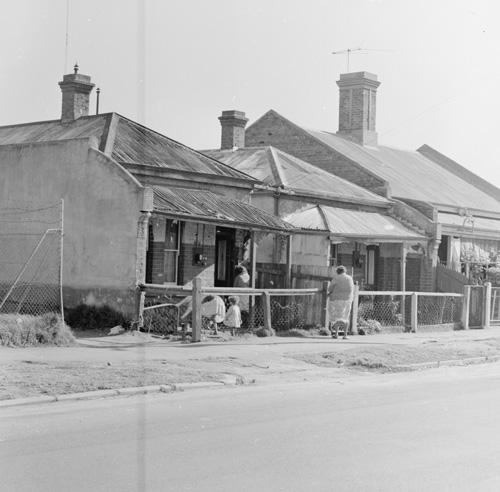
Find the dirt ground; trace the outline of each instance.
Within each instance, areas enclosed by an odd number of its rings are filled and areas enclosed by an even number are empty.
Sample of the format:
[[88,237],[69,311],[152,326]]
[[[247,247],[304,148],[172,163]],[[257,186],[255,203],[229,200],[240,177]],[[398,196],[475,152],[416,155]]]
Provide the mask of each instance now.
[[349,337],[349,340],[333,340],[326,337],[307,338],[291,337],[270,337],[263,339],[252,337],[208,339],[200,344],[189,344],[129,334],[101,337],[88,333],[80,334],[76,347],[0,348],[0,400],[42,395],[63,394],[106,389],[186,382],[219,381],[229,374],[247,383],[260,383],[313,380],[319,378],[347,378],[367,372],[391,372],[423,369],[412,364],[432,363],[444,361],[462,361],[469,358],[488,357],[492,360],[500,356],[500,328],[488,331],[429,334],[404,334]]

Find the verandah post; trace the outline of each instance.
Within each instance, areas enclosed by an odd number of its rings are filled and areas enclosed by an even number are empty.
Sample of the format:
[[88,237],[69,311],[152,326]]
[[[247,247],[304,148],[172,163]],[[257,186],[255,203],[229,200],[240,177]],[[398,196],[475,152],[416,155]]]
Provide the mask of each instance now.
[[201,341],[201,337],[202,317],[201,312],[202,290],[202,282],[201,278],[196,277],[193,279],[192,298],[192,342],[197,342]]

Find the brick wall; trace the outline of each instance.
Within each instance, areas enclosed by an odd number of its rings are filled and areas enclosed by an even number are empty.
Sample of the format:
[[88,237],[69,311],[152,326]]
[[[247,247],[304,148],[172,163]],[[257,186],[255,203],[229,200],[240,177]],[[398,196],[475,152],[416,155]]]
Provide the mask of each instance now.
[[389,257],[383,257],[379,257],[377,284],[377,290],[400,290],[400,262],[399,258]]
[[208,245],[203,248],[203,253],[207,258],[206,265],[201,265],[193,264],[194,250],[194,245],[191,243],[182,243],[179,258],[179,284],[182,285],[190,284],[195,277],[202,278],[203,285],[208,286],[214,286],[214,280],[215,250],[215,245]]
[[330,172],[381,195],[385,196],[386,192],[384,181],[372,175],[359,165],[335,150],[319,142],[304,131],[284,119],[271,110],[248,128],[246,132],[246,143],[248,147],[254,146],[271,145]]

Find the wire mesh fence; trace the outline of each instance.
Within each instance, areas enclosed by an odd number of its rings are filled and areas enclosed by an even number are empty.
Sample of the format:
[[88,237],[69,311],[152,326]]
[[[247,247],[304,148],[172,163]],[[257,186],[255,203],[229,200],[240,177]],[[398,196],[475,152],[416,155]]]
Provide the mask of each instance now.
[[419,294],[417,298],[417,326],[426,325],[437,325],[457,323],[460,322],[461,317],[463,300],[462,297],[456,296],[449,296],[445,295],[439,296],[431,296],[423,294]]
[[[314,309],[317,299],[321,304],[321,299],[319,295],[311,295],[305,296],[300,294],[293,296],[271,296],[271,325],[277,332],[295,329],[301,329],[308,328],[319,325],[321,311]],[[261,297],[256,297],[254,316],[254,327],[259,328],[264,326],[264,311],[265,307]]]
[[381,331],[383,327],[387,329],[391,328],[397,331],[403,331],[405,328],[407,315],[410,311],[410,296],[406,295],[382,295],[375,293],[365,294],[359,296],[357,326],[368,333]]
[[175,334],[192,320],[189,314],[191,307],[191,296],[148,295],[145,299],[145,308],[143,312],[143,329],[149,333],[161,335],[168,335]]
[[[189,290],[185,295],[149,294],[145,296],[142,318],[143,322],[143,330],[147,332],[165,336],[184,333],[189,330],[192,325],[191,311],[192,307],[192,299]],[[284,330],[308,328],[319,318],[320,311],[311,311],[311,307],[317,303],[321,304],[320,295],[299,295],[276,296],[272,295],[270,303],[271,325],[273,329],[279,332]],[[265,326],[265,306],[261,295],[254,295],[252,302],[252,315],[242,313],[243,323],[239,330],[233,332],[237,333],[244,333],[254,331]],[[202,315],[202,331],[213,332],[216,326],[210,316]],[[228,295],[220,295],[227,309],[229,306]],[[233,331],[222,323],[218,323],[217,328],[221,330]],[[210,294],[204,294],[203,298],[214,297]]]
[[[420,327],[429,326],[442,326],[450,324],[456,324],[461,321],[463,301],[463,295],[452,293],[406,293],[396,292],[392,294],[372,292],[363,292],[359,297],[357,323],[358,328],[369,333],[376,332],[405,331],[416,330]],[[416,317],[412,320],[412,314],[416,312]]]
[[0,210],[0,313],[39,315],[49,312],[62,313],[63,309],[61,292],[62,286],[62,203],[51,206],[35,209],[13,208]]

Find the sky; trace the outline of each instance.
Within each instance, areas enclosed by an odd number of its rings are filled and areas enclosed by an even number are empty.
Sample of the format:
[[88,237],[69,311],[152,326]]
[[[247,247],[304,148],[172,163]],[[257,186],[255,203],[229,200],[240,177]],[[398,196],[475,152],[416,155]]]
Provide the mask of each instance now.
[[[245,112],[251,123],[271,108],[301,126],[335,132],[338,126],[338,89],[335,82],[346,69],[346,56],[331,53],[348,48],[364,48],[350,56],[350,70],[376,73],[381,83],[377,96],[377,128],[380,144],[412,150],[427,143],[500,188],[500,174],[498,142],[500,109],[500,2],[494,0],[87,0],[1,0],[0,35],[2,67],[0,78],[0,125],[60,118],[61,96],[57,83],[78,62],[80,73],[88,74],[101,90],[100,112],[115,111],[196,149],[219,148],[220,140],[219,116],[222,110],[235,109]],[[91,112],[95,113],[95,94],[92,95]]]

